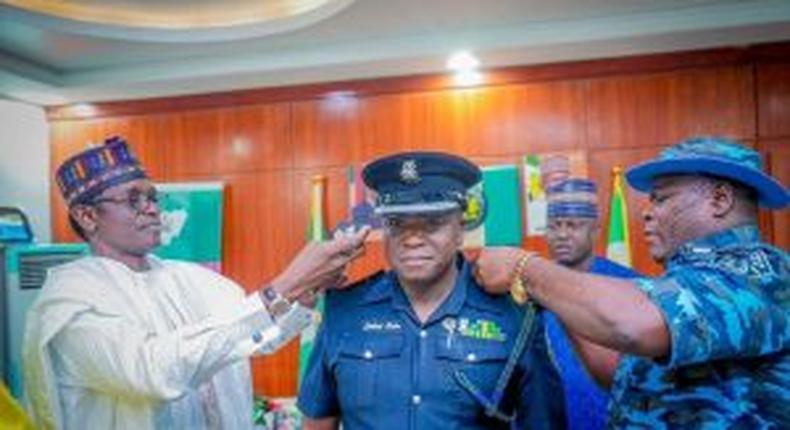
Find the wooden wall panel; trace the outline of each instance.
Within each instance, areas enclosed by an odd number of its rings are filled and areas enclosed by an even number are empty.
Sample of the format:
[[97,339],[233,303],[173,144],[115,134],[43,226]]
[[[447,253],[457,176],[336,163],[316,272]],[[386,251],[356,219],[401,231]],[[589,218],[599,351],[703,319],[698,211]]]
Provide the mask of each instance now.
[[224,109],[219,112],[219,142],[217,158],[217,168],[219,172],[226,173],[252,172],[260,170],[273,169],[289,169],[293,167],[294,149],[290,143],[290,107],[287,103],[268,105],[257,105],[232,109]]
[[584,138],[582,88],[577,82],[558,83],[546,83],[474,89],[463,89],[411,94],[400,94],[371,97],[361,101],[355,105],[358,111],[358,124],[353,124],[347,132],[353,148],[358,145],[359,133],[356,127],[361,126],[361,150],[338,149],[356,161],[365,161],[388,153],[406,150],[443,150],[469,156],[478,155],[486,156],[522,153],[527,149],[542,150],[582,147]]
[[[269,173],[264,179],[255,173],[222,176],[221,180],[224,184],[223,232],[222,243],[223,250],[222,271],[249,291],[253,291],[264,284],[264,275],[267,265],[271,270],[272,260],[279,254],[266,252],[267,246],[283,246],[282,236],[287,235],[290,226],[288,221],[277,230],[270,227],[283,221],[282,215],[288,211],[266,211],[266,203],[271,204],[274,200],[271,190],[262,188],[261,182],[282,187],[289,188],[288,178],[273,177]],[[221,179],[212,177],[207,178],[191,177],[178,180],[210,180]]]
[[512,106],[501,115],[493,111],[486,124],[494,138],[482,142],[484,150],[478,154],[485,155],[508,155],[569,149],[582,147],[585,139],[584,126],[584,96],[582,86],[577,81],[530,84],[515,88],[502,103],[506,106]]
[[[761,140],[759,144],[766,161],[767,168],[775,178],[776,178],[786,187],[790,187],[790,146],[790,137],[779,139],[771,139]],[[762,216],[763,220],[762,229],[765,237],[772,241],[774,245],[787,251],[790,250],[790,209],[785,209],[781,211],[763,211]],[[785,111],[790,115],[790,110]],[[790,120],[789,116],[786,121]]]
[[141,139],[136,141],[129,137],[129,142],[133,147],[141,162],[150,176],[156,181],[162,181],[166,179],[171,170],[166,165],[166,149],[172,138],[171,123],[171,117],[164,115],[141,116],[130,117],[131,129],[142,128]]
[[740,139],[752,139],[755,134],[755,113],[752,70],[748,67],[727,67],[699,70],[677,73],[664,83],[667,87],[660,103],[668,111],[661,124],[666,131],[660,135],[664,141],[672,143],[693,135],[722,135]]
[[359,121],[361,128],[363,144],[360,152],[361,160],[370,160],[389,153],[435,147],[436,136],[433,130],[431,103],[435,99],[436,95],[432,93],[416,93],[414,94],[400,94],[372,97],[364,102],[360,109]]
[[225,183],[225,215],[223,237],[223,271],[250,291],[256,290],[276,275],[296,252],[298,243],[293,243],[294,225],[291,215],[292,200],[289,196],[293,188],[292,173],[287,171],[269,171],[265,172],[222,176],[218,178]]
[[614,77],[596,79],[589,81],[589,94],[587,115],[589,147],[625,148],[656,145],[666,145],[692,135],[722,135],[744,139],[754,138],[755,113],[751,69],[746,67],[721,67],[716,68],[645,75]]
[[761,64],[757,66],[757,100],[759,108],[759,135],[765,137],[785,137],[790,136],[790,62],[781,63]]
[[[348,84],[349,92],[342,84],[311,86],[304,90],[254,90],[211,97],[202,96],[123,103],[117,102],[97,109],[95,118],[83,113],[70,120],[70,107],[56,109],[51,116],[52,168],[91,141],[97,142],[113,133],[126,136],[156,181],[223,180],[226,184],[223,272],[251,291],[278,274],[304,244],[309,213],[310,179],[315,175],[326,175],[328,224],[331,228],[347,216],[348,195],[346,169],[385,154],[405,150],[440,150],[462,154],[482,165],[518,162],[523,154],[576,148],[586,152],[590,176],[599,183],[602,220],[608,219],[612,166],[627,166],[654,156],[662,147],[690,134],[723,134],[743,139],[766,154],[770,169],[787,184],[790,141],[790,62],[778,57],[751,56],[748,48],[698,53],[667,54],[631,59],[505,69],[494,73],[491,85],[473,89],[448,89],[436,79],[389,79]],[[274,355],[253,360],[255,390],[270,395],[290,395],[295,392],[298,349],[295,342]],[[646,274],[660,273],[660,268],[650,260],[641,233],[641,210],[645,197],[629,189],[628,199],[635,266]],[[351,279],[359,279],[385,266],[382,242],[370,242],[365,256],[351,267]],[[790,245],[788,212],[761,216],[768,237],[785,249]],[[55,188],[52,193],[53,237],[57,240],[75,240],[66,223],[65,208]],[[526,245],[545,251],[545,241],[531,240]],[[596,249],[603,253],[606,229],[604,225]]]
[[362,147],[361,126],[359,120],[359,111],[361,102],[356,96],[340,94],[313,101],[292,103],[292,132],[295,166],[300,167],[335,166],[343,166],[359,160],[363,157],[360,152]]
[[218,174],[218,160],[220,153],[220,137],[219,133],[220,125],[220,109],[197,111],[164,115],[164,120],[167,125],[169,137],[164,146],[164,163],[166,167],[166,175],[167,179],[192,175],[209,175]]

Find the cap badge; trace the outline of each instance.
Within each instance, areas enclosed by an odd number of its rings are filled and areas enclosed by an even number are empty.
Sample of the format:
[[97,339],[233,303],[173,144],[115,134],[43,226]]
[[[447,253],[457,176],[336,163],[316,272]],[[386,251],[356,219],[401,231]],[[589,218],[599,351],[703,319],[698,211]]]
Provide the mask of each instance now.
[[409,184],[414,184],[420,182],[420,177],[419,173],[417,169],[417,164],[416,160],[413,159],[409,160],[405,160],[402,164],[400,174],[400,178],[402,182]]

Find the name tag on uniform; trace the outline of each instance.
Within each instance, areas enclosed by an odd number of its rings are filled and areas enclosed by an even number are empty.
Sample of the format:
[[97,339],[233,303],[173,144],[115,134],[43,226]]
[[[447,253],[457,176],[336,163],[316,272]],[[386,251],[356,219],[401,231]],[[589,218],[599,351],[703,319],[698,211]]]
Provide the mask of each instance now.
[[397,321],[386,321],[382,322],[376,321],[364,321],[362,330],[365,332],[394,332],[403,330],[401,324]]

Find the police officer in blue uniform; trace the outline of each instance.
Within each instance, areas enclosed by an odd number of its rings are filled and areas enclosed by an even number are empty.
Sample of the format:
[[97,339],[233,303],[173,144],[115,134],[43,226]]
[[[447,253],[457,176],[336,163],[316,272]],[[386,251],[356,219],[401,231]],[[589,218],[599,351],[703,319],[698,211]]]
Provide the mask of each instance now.
[[474,281],[470,265],[459,252],[463,239],[463,215],[467,190],[481,180],[480,168],[462,158],[447,154],[418,152],[392,155],[370,163],[362,173],[366,185],[377,192],[376,212],[384,219],[384,244],[391,271],[381,272],[347,289],[327,293],[323,323],[301,385],[298,406],[305,416],[305,429],[336,429],[341,422],[344,429],[537,429],[564,428],[563,398],[557,372],[547,354],[541,315],[529,313],[505,296],[488,294]]
[[757,206],[780,210],[790,204],[788,189],[764,172],[758,152],[725,138],[692,138],[663,150],[659,157],[631,168],[625,175],[632,187],[650,194],[650,203],[644,213],[646,239],[653,257],[667,268],[662,276],[650,279],[627,280],[582,273],[568,269],[518,249],[485,249],[477,260],[476,274],[490,292],[518,290],[557,314],[567,328],[593,342],[624,353],[613,382],[608,426],[614,428],[687,429],[790,429],[790,258],[786,252],[762,242],[757,226]]
[[[595,430],[605,428],[609,396],[608,389],[619,360],[619,353],[588,341],[567,331],[555,313],[548,311],[544,315],[549,348],[558,366],[564,389],[568,428],[572,430]],[[594,255],[594,242],[599,232],[597,188],[593,181],[583,178],[569,178],[547,188],[547,224],[546,239],[552,260],[565,267],[582,272],[625,278],[634,278],[640,276],[629,268],[608,259]]]

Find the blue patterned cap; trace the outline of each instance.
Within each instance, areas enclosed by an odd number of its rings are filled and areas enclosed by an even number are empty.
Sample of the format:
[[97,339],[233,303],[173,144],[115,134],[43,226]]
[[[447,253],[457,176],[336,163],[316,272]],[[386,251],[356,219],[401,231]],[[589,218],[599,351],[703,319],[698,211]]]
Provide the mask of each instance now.
[[549,218],[560,218],[564,217],[579,218],[587,218],[596,219],[598,216],[596,191],[597,193],[597,188],[594,182],[590,180],[581,178],[571,178],[552,185],[546,191],[548,204],[547,209],[547,214]]
[[105,140],[102,146],[91,148],[73,156],[60,165],[56,173],[56,181],[64,198],[69,206],[87,203],[108,188],[133,180],[147,177],[146,173],[131,152],[125,141],[121,137],[115,136]]
[[461,157],[450,154],[435,152],[405,152],[391,155],[375,160],[367,165],[362,172],[363,179],[366,185],[377,193],[375,209],[377,215],[436,213],[465,208],[467,200],[467,191],[481,180],[481,171],[476,165]]
[[767,208],[778,209],[786,207],[790,202],[790,194],[782,184],[764,172],[763,163],[759,153],[731,139],[719,137],[695,137],[681,142],[662,151],[657,159],[651,160],[630,168],[625,176],[632,187],[643,192],[651,192],[654,180],[660,176],[697,174],[718,177],[742,184],[751,188],[757,193],[759,205]]

